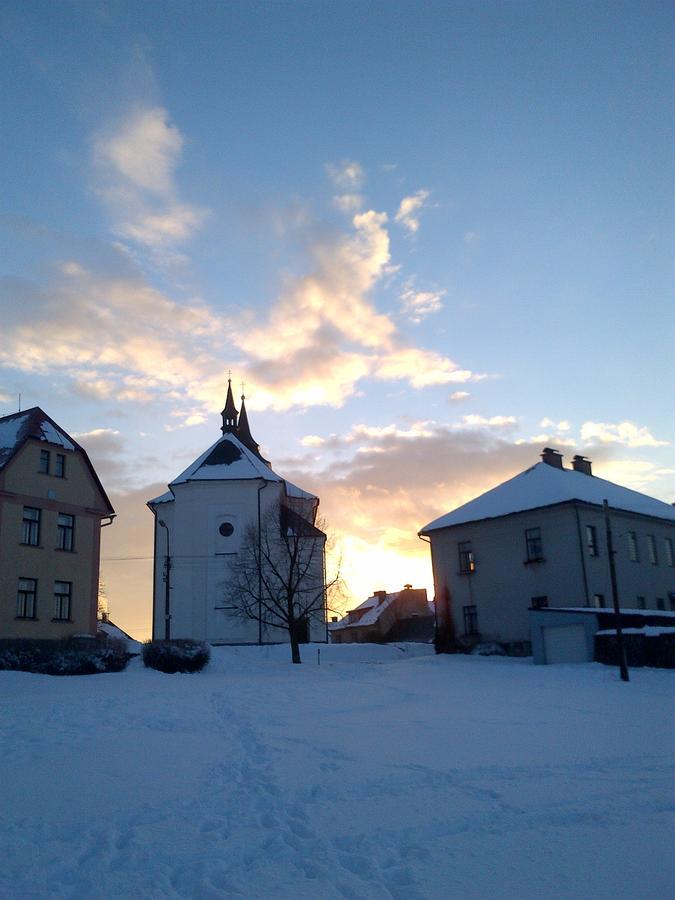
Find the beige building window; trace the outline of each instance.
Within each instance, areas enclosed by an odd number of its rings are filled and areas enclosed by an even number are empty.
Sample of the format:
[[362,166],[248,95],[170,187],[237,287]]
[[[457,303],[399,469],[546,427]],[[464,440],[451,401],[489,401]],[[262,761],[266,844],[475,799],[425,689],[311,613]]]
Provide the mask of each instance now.
[[71,615],[72,583],[69,582],[55,581],[54,586],[54,596],[55,606],[54,619],[58,621],[70,621]]
[[586,536],[589,556],[593,557],[597,557],[599,554],[596,527],[591,525],[586,525]]
[[459,574],[472,574],[475,570],[475,560],[470,541],[458,542]]
[[65,551],[74,551],[74,528],[75,518],[73,515],[58,513],[57,540],[57,549]]
[[17,600],[17,618],[32,619],[36,619],[37,584],[37,580],[30,578],[19,578]]
[[41,509],[25,506],[23,509],[22,532],[21,544],[35,546],[39,546],[40,538],[40,525]]
[[657,553],[656,540],[653,535],[647,535],[648,556],[650,564],[654,565],[658,565],[658,558]]
[[46,450],[41,450],[40,452],[39,467],[38,472],[45,474],[49,474],[50,470],[50,451]]
[[56,477],[65,478],[65,454],[56,454],[55,461],[55,469],[54,473]]

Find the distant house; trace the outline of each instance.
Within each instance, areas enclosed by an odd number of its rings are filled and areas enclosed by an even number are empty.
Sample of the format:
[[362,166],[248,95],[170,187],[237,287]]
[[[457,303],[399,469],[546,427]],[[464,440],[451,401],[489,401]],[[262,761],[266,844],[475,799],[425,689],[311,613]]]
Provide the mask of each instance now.
[[452,639],[466,645],[489,640],[511,645],[512,652],[529,652],[528,608],[557,607],[606,607],[612,604],[603,503],[606,498],[609,505],[620,603],[622,608],[665,610],[675,607],[675,510],[674,506],[592,475],[591,461],[575,455],[571,469],[564,468],[561,453],[546,447],[541,462],[473,500],[426,525],[419,533],[430,538],[438,619],[448,625]]
[[153,610],[152,638],[191,638],[225,644],[250,644],[288,642],[288,632],[278,626],[271,614],[261,622],[245,618],[227,600],[228,585],[250,526],[256,528],[260,542],[261,528],[272,511],[280,510],[287,528],[301,535],[312,552],[311,564],[305,563],[297,594],[305,591],[320,598],[316,608],[300,621],[300,642],[326,640],[324,557],[325,535],[315,524],[320,499],[274,472],[251,434],[243,394],[240,410],[236,408],[229,380],[219,438],[168,485],[168,491],[147,503],[155,518]]
[[402,591],[391,593],[384,591],[377,591],[360,605],[348,611],[344,618],[329,625],[329,632],[332,643],[354,643],[400,641],[431,641],[434,633],[434,616],[433,607],[428,603],[426,589],[413,589],[411,585],[405,585]]
[[96,634],[101,524],[110,524],[114,516],[114,510],[84,449],[39,407],[0,418],[0,638],[62,638],[74,634]]

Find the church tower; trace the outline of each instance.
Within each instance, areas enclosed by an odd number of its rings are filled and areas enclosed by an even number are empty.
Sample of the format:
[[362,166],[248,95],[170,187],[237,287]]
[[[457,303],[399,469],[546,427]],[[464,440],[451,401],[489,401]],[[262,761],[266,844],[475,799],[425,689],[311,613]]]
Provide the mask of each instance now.
[[[316,496],[298,487],[274,472],[269,461],[264,458],[251,432],[243,390],[240,411],[235,404],[229,377],[219,438],[167,486],[169,491],[147,502],[155,518],[155,544],[153,618],[153,638],[191,638],[227,644],[270,643],[287,640],[285,632],[273,626],[242,619],[234,614],[225,601],[230,569],[236,562],[242,540],[251,526],[259,530],[267,512],[279,504],[306,523],[303,527],[326,539],[314,526],[319,500]],[[325,613],[309,623],[308,639],[326,641]],[[321,566],[311,577],[323,581],[323,570]]]

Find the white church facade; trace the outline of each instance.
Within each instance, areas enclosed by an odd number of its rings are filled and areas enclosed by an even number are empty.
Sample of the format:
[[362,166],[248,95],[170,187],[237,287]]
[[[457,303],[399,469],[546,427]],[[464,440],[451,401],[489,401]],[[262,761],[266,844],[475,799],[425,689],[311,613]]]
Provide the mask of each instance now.
[[229,380],[226,403],[222,413],[222,435],[210,447],[168,485],[168,492],[147,502],[154,516],[153,639],[188,638],[226,644],[288,643],[288,630],[273,625],[273,616],[263,612],[258,621],[242,616],[228,598],[228,590],[246,541],[251,541],[252,529],[262,530],[274,509],[281,509],[302,522],[302,528],[320,548],[308,574],[322,593],[322,600],[301,625],[301,641],[327,641],[325,598],[324,553],[325,536],[315,525],[319,499],[275,473],[264,458],[251,434],[243,394],[240,411],[236,410]]

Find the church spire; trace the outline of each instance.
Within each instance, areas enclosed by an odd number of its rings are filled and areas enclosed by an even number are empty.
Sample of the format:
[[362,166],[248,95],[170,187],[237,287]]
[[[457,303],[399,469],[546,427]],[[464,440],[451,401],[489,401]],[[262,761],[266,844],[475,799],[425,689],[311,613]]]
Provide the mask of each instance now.
[[237,424],[238,412],[235,406],[231,386],[231,378],[228,377],[228,386],[225,406],[221,414],[223,423],[221,429],[224,434],[229,432],[236,433],[237,429]]
[[236,434],[241,443],[250,450],[267,465],[270,466],[269,460],[264,459],[260,453],[259,444],[256,442],[251,433],[245,403],[245,397],[242,392],[241,399],[241,408],[239,416],[239,421]]

